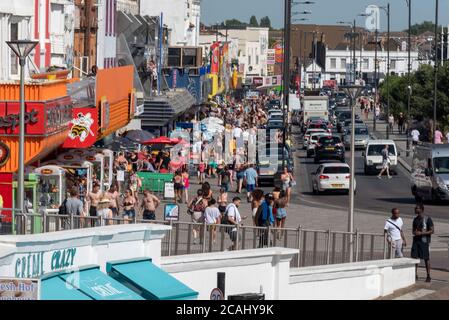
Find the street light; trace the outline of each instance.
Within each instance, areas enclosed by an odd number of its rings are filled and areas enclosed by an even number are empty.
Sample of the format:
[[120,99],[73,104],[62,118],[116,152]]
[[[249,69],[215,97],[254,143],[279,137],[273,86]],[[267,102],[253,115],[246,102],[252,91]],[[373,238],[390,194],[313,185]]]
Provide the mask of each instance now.
[[352,234],[354,229],[354,192],[355,170],[355,115],[356,99],[360,96],[362,91],[364,87],[356,85],[350,85],[348,86],[343,86],[339,87],[351,98],[351,136],[350,159],[351,157],[350,166],[350,174],[349,201],[348,224],[348,231],[351,235],[350,236],[350,262],[353,262],[353,238]]
[[432,137],[434,138],[435,133],[436,129],[437,103],[437,87],[439,63],[438,62],[438,14],[439,0],[436,0],[435,3],[435,36],[434,34],[435,40],[434,38],[435,46],[435,55],[434,76],[434,91],[433,112],[433,130]]
[[353,22],[338,21],[337,23],[340,24],[345,24],[351,27],[351,44],[353,52],[352,63],[352,72],[350,72],[354,75],[350,78],[354,78],[355,79],[349,82],[353,84],[355,83],[356,64],[355,59],[356,61],[355,54],[355,43],[356,31],[355,33],[356,26],[356,22],[355,18]]
[[[386,7],[384,6],[379,7],[379,9],[381,9],[385,11],[387,15],[387,73],[386,77],[387,93],[387,120],[390,114],[390,87],[389,83],[390,71],[390,4],[388,3]],[[388,140],[390,131],[389,123],[387,122],[386,137]]]
[[408,95],[407,104],[407,129],[406,133],[407,133],[406,155],[408,157],[410,154],[410,136],[409,132],[410,128],[410,117],[411,109],[410,111],[411,100],[411,96],[412,92],[411,87],[411,81],[410,77],[411,67],[411,8],[412,4],[411,1],[413,0],[406,0],[408,8],[408,84],[407,97]]
[[24,80],[24,73],[26,61],[26,57],[28,56],[38,43],[38,41],[22,40],[17,40],[13,41],[6,41],[7,44],[19,59],[20,71],[20,99],[19,126],[19,150],[18,161],[19,165],[18,172],[18,190],[17,195],[18,207],[20,214],[24,214],[24,196],[25,192],[24,185],[24,155],[25,133],[25,103]]

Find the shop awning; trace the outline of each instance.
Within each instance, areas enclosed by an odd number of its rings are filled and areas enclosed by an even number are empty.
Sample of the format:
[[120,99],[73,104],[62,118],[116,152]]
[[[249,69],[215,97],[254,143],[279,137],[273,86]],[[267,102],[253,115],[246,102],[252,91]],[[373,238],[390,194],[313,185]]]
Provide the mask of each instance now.
[[199,292],[196,292],[175,278],[152,263],[150,259],[137,259],[135,260],[129,260],[113,262],[109,262],[106,267],[108,275],[131,288],[137,292],[146,299],[151,300],[191,300],[197,298]]
[[[76,271],[60,273],[48,278],[42,279],[42,292],[41,296],[43,300],[131,300],[143,300],[143,298],[119,282],[100,271],[98,265],[81,269]],[[60,297],[62,292],[68,297]]]

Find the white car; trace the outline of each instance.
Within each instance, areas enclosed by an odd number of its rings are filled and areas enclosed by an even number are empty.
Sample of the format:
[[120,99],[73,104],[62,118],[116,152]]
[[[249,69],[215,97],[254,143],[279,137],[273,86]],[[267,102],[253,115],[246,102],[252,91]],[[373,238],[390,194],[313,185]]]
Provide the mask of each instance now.
[[[316,172],[312,172],[312,189],[314,194],[318,194],[322,192],[329,191],[339,191],[344,190],[348,195],[350,188],[350,168],[348,164],[344,163],[326,163],[319,166]],[[356,182],[354,178],[354,194],[356,189]]]
[[330,134],[323,132],[315,132],[310,135],[307,146],[307,158],[313,157],[315,153],[315,147],[320,137],[324,136],[328,136]]
[[306,133],[304,135],[303,144],[303,148],[306,149],[307,149],[311,133],[324,133],[329,134],[327,130],[319,128],[313,129],[307,129]]

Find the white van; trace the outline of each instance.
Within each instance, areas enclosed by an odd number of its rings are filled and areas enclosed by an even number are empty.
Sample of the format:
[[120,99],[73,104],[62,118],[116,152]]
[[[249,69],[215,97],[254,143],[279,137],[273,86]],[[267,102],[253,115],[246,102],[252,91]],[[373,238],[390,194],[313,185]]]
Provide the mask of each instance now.
[[373,172],[379,172],[382,168],[383,159],[382,158],[382,151],[385,145],[388,145],[389,155],[390,161],[390,170],[396,173],[396,169],[398,164],[398,156],[401,154],[397,152],[397,148],[393,140],[369,140],[367,144],[366,149],[362,154],[364,158],[364,171],[366,175]]

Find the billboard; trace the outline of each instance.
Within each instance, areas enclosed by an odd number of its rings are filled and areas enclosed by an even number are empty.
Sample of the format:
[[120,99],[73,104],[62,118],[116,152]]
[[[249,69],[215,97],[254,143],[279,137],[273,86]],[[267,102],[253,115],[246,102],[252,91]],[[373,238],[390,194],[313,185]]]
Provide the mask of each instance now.
[[267,52],[267,65],[274,65],[276,62],[276,50],[274,49],[268,49]]

